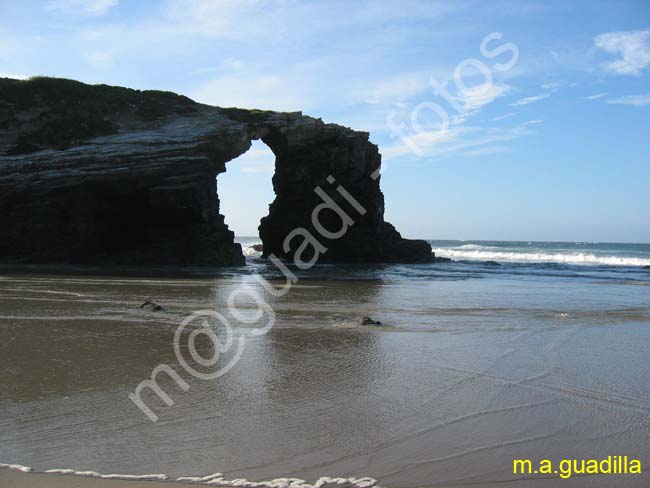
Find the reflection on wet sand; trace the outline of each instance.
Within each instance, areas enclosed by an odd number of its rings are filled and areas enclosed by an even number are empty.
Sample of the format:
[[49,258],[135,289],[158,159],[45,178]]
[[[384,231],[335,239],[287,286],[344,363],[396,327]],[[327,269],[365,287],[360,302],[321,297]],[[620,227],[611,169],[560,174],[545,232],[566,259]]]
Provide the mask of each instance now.
[[[255,286],[250,277],[218,278],[106,278],[8,276],[0,281],[0,365],[4,375],[0,388],[0,460],[28,464],[39,470],[67,467],[121,473],[166,473],[173,477],[224,472],[230,479],[241,477],[259,481],[288,475],[312,480],[322,476],[372,476],[384,486],[411,487],[477,483],[488,486],[512,480],[512,458],[585,458],[624,454],[648,461],[650,399],[648,349],[650,331],[643,287],[632,287],[622,296],[619,286],[531,284],[500,282],[402,282],[387,280],[302,280],[283,298],[264,295],[276,313],[276,325],[263,336],[249,334],[254,325],[232,322],[235,334],[246,334],[246,350],[236,367],[217,380],[202,381],[185,374],[174,356],[172,341],[176,325],[193,310],[214,309],[227,314],[227,295],[243,283]],[[175,367],[191,387],[186,393],[164,376],[159,383],[175,402],[168,407],[153,394],[144,397],[161,419],[153,425],[126,396],[161,362]],[[379,318],[387,327],[362,327],[357,322],[363,314]],[[144,311],[138,305],[151,298],[165,306],[165,312]],[[199,341],[198,351],[206,358],[213,354],[213,343]],[[635,477],[617,480],[617,486],[642,486]],[[243,310],[254,310],[254,302],[243,297],[236,303]],[[219,365],[231,359],[224,353]]]

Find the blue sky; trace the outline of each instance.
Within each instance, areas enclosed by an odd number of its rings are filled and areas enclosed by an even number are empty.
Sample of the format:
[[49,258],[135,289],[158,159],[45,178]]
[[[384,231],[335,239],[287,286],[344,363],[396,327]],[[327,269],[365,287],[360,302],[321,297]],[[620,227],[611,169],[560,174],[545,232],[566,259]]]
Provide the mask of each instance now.
[[[650,1],[633,1],[368,1],[169,0],[160,2],[125,0],[30,0],[0,4],[0,76],[50,75],[132,87],[172,90],[209,104],[297,111],[370,132],[371,140],[379,145],[385,166],[382,182],[387,204],[386,215],[406,236],[431,238],[650,242]],[[218,179],[227,222],[241,235],[253,235],[272,198],[273,156],[261,142],[229,165],[227,173]],[[445,86],[447,96],[435,95],[432,80]],[[453,75],[459,67],[464,89]]]

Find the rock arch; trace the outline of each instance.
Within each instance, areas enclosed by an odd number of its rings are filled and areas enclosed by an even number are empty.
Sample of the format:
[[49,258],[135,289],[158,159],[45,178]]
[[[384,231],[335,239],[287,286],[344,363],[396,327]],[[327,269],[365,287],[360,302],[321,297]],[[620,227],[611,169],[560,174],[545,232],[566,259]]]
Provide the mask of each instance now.
[[[414,262],[431,260],[432,254],[427,242],[402,239],[393,226],[383,220],[384,200],[379,184],[380,157],[377,146],[368,141],[368,134],[300,114],[221,108],[199,104],[179,95],[163,92],[142,92],[117,87],[91,86],[69,80],[43,79],[24,81],[0,79],[0,222],[7,235],[0,242],[0,256],[4,261],[41,262],[85,262],[236,265],[245,262],[240,249],[220,212],[215,177],[224,171],[227,163],[247,151],[253,139],[260,139],[271,148],[276,158],[273,185],[276,196],[259,228],[265,253],[292,259],[297,245],[284,246],[289,232],[300,227],[318,237],[327,249],[320,261],[383,262]],[[321,236],[311,214],[322,201],[315,189],[322,188],[355,222],[336,240]],[[318,214],[324,229],[341,229],[341,217],[327,208]],[[365,210],[362,215],[338,189],[339,185]]]

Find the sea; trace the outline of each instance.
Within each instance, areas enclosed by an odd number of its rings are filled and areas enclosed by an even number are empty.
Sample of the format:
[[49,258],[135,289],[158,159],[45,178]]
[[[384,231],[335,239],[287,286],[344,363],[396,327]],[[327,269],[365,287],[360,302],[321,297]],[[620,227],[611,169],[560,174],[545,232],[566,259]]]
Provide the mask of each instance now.
[[[260,238],[239,238],[249,265],[237,268],[149,268],[25,267],[0,270],[0,463],[27,466],[38,472],[56,470],[99,477],[103,475],[148,476],[216,485],[279,487],[340,486],[414,488],[439,486],[650,487],[649,474],[541,474],[512,472],[514,459],[562,461],[628,456],[650,471],[650,244],[430,240],[438,261],[424,264],[322,264],[306,270],[272,264],[253,248]],[[155,423],[131,397],[160,365],[156,380],[169,402],[145,386],[139,397],[156,417]],[[163,309],[140,306],[149,300]]]

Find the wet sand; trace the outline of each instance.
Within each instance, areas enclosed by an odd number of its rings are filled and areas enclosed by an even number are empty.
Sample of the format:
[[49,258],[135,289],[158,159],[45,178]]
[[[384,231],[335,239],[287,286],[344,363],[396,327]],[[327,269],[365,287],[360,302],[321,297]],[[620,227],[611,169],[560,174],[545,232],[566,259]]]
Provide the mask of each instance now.
[[[268,298],[276,314],[275,326],[262,336],[247,335],[245,349],[236,367],[217,380],[203,381],[182,373],[172,347],[176,326],[191,311],[209,308],[225,311],[228,294],[244,282],[254,285],[245,275],[216,278],[143,278],[62,276],[3,276],[0,285],[0,462],[23,463],[38,471],[59,468],[133,474],[166,473],[172,478],[221,472],[230,480],[244,478],[257,482],[290,476],[314,483],[320,476],[377,478],[382,487],[411,488],[430,486],[555,486],[647,486],[647,476],[522,480],[511,473],[513,458],[601,458],[611,455],[628,455],[650,464],[650,399],[648,349],[650,342],[648,288],[617,284],[524,282],[505,279],[418,281],[389,278],[348,280],[316,279],[300,281],[285,298]],[[154,396],[145,398],[160,418],[154,425],[129,401],[128,394],[162,362],[178,369],[191,388],[182,392],[168,377],[160,382],[175,402],[168,407]],[[0,483],[54,483],[92,487],[104,482],[134,487],[141,483],[1,472]],[[168,309],[160,314],[137,308],[150,298]],[[369,315],[387,325],[380,327],[359,327],[358,316]],[[236,334],[250,332],[252,325],[233,327]],[[207,358],[211,344],[199,344],[199,349]],[[254,306],[243,298],[242,309]]]
[[6,469],[0,469],[0,485],[4,488],[119,488],[188,488],[189,484],[178,482],[136,481],[96,479],[76,476],[69,476],[35,473],[22,473],[17,471]]

